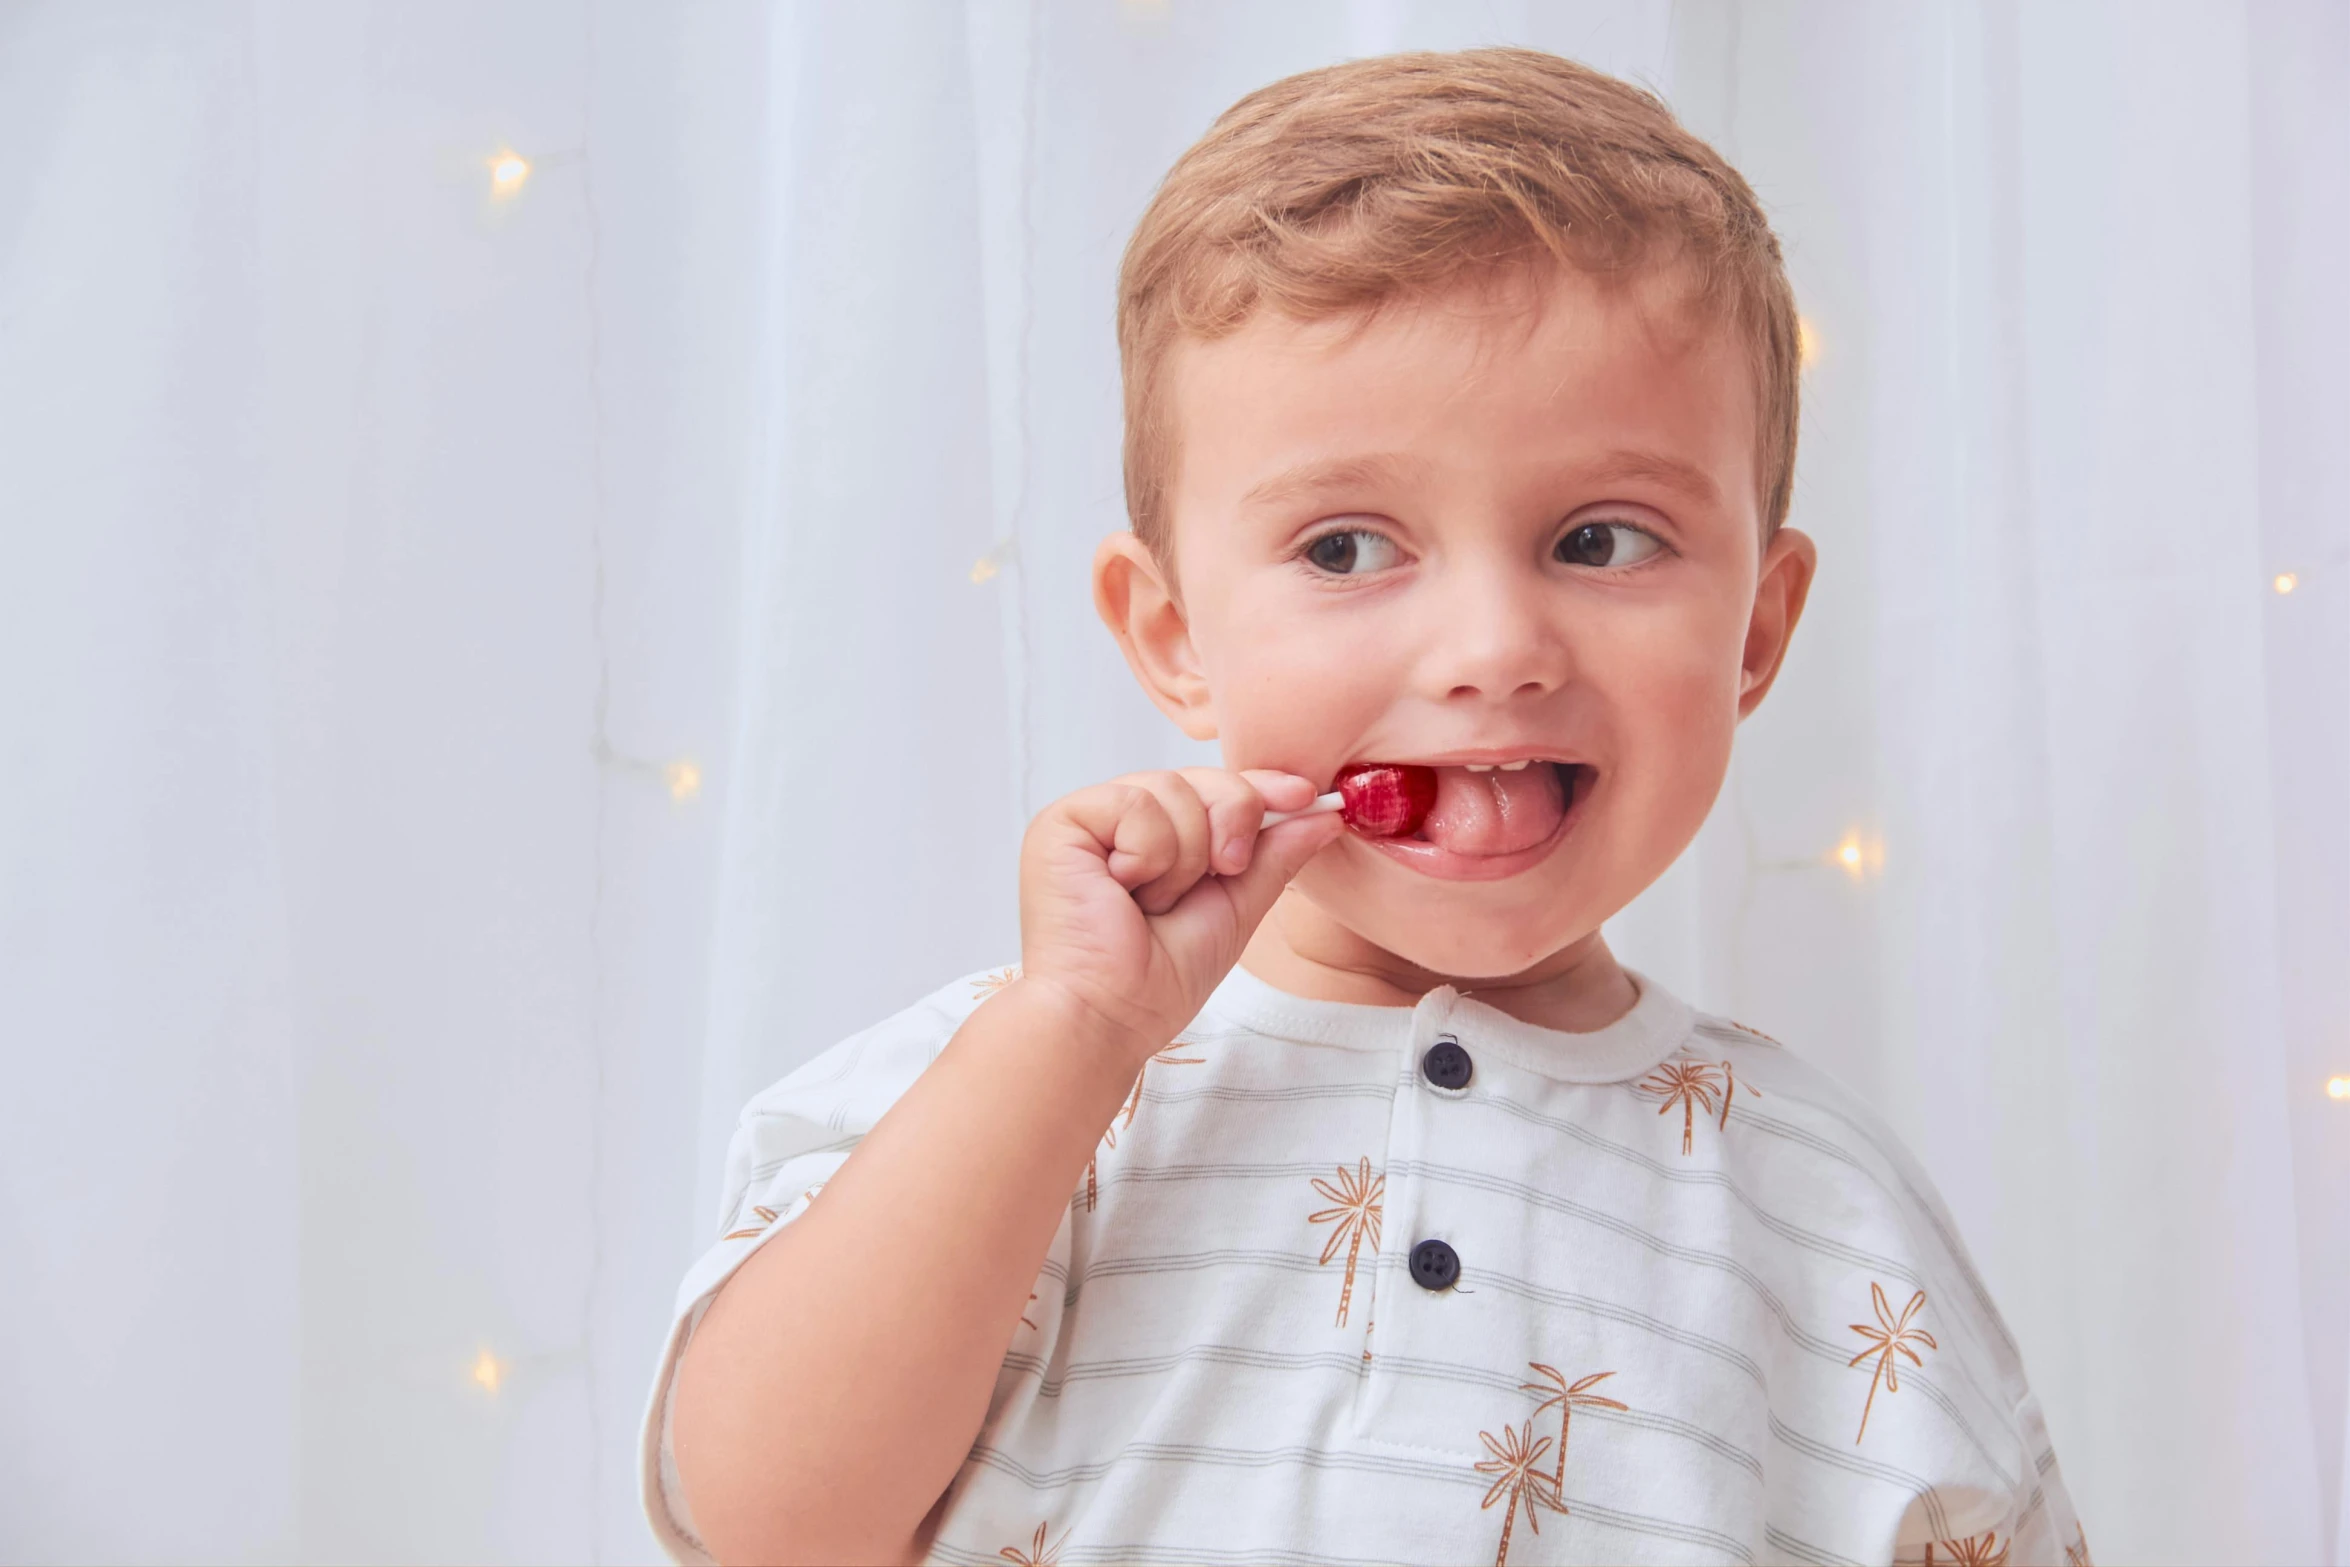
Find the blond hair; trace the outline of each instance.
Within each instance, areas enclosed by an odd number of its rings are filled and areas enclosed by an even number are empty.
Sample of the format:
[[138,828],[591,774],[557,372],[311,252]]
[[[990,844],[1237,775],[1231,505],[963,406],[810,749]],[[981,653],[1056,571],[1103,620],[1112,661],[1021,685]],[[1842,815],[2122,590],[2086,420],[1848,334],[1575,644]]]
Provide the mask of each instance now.
[[1798,322],[1778,243],[1749,184],[1652,94],[1557,56],[1517,47],[1364,59],[1293,75],[1240,99],[1172,167],[1133,233],[1120,270],[1117,322],[1125,389],[1125,480],[1131,525],[1144,544],[1163,552],[1167,541],[1166,490],[1177,451],[1163,383],[1170,350],[1185,337],[1212,341],[1266,307],[1305,321],[1343,315],[1528,264],[1562,263],[1606,280],[1669,267],[1688,278],[1696,304],[1742,339],[1752,365],[1758,414],[1757,490],[1766,536],[1786,519],[1798,428]]

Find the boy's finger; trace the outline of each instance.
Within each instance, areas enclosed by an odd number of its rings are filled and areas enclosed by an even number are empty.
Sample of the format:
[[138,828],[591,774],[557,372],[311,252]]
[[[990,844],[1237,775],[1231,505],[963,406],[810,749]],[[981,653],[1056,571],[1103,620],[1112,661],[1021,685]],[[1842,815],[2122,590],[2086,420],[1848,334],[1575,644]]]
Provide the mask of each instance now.
[[1172,908],[1209,870],[1212,847],[1212,828],[1208,809],[1195,788],[1179,774],[1170,772],[1137,775],[1129,781],[1147,791],[1163,812],[1176,838],[1173,857],[1148,880],[1129,884],[1139,906],[1148,914],[1159,915]]
[[[1139,798],[1149,797],[1147,791],[1131,780],[1117,780],[1084,788],[1056,801],[1032,823],[1027,837],[1032,841],[1081,843],[1106,860],[1117,847],[1120,826]],[[1143,824],[1137,823],[1128,830],[1141,831]],[[1139,840],[1130,840],[1128,846],[1130,851]]]
[[1268,810],[1288,811],[1301,809],[1310,804],[1319,792],[1313,780],[1302,775],[1271,769],[1244,769],[1236,775],[1246,781],[1263,800]]
[[[1251,776],[1220,769],[1184,769],[1179,776],[1193,787],[1207,808],[1210,827],[1209,872],[1221,875],[1236,874],[1247,865],[1268,804]],[[1256,776],[1272,780],[1286,775],[1261,773]]]
[[1317,794],[1312,780],[1295,774],[1267,769],[1250,769],[1231,775],[1245,782],[1254,798],[1246,810],[1246,821],[1231,834],[1229,852],[1218,857],[1217,868],[1220,874],[1235,875],[1246,869],[1252,858],[1257,835],[1263,830],[1266,814],[1275,811],[1298,811],[1311,804]]
[[1080,823],[1089,827],[1106,848],[1106,867],[1112,878],[1132,893],[1160,878],[1176,864],[1181,845],[1177,827],[1160,801],[1147,787],[1115,786],[1115,817],[1097,826],[1080,816]]

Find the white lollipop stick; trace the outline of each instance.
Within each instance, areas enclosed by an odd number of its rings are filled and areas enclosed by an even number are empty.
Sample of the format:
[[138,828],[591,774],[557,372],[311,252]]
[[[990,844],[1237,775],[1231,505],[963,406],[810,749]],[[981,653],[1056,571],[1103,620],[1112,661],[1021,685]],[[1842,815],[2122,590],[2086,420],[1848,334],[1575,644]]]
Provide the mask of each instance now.
[[1263,819],[1262,827],[1267,829],[1285,822],[1309,816],[1343,810],[1344,802],[1343,795],[1337,790],[1317,797],[1306,807],[1298,810],[1283,812],[1268,812]]

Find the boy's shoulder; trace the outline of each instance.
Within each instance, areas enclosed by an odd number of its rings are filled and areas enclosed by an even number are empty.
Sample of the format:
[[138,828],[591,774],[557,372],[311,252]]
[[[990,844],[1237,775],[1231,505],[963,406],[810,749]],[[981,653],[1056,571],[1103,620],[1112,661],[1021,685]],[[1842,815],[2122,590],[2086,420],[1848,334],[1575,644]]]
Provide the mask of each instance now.
[[767,1118],[821,1119],[841,1130],[861,1120],[868,1126],[930,1065],[959,1027],[983,1001],[1019,977],[1017,964],[965,974],[893,1014],[827,1048],[749,1100],[742,1111],[746,1124]]
[[1723,1016],[1693,1010],[1684,1046],[1673,1059],[1703,1063],[1717,1057],[1726,1089],[1734,1079],[1729,1120],[1748,1127],[1759,1155],[1783,1154],[1787,1162],[1847,1170],[1891,1202],[1935,1223],[1939,1234],[1955,1243],[1939,1194],[1892,1124],[1863,1098],[1795,1047],[1759,1030]]
[[1719,1059],[1725,1081],[1734,1072],[1738,1086],[1727,1124],[1744,1129],[1724,1172],[1771,1202],[1774,1225],[1853,1264],[1882,1270],[1891,1311],[1898,1317],[1912,1292],[1930,1295],[1933,1316],[1956,1331],[1952,1346],[1993,1372],[2011,1400],[2025,1398],[2026,1387],[2019,1350],[1933,1180],[1886,1118],[1837,1078],[1770,1035],[1725,1017],[1695,1012],[1681,1060]]

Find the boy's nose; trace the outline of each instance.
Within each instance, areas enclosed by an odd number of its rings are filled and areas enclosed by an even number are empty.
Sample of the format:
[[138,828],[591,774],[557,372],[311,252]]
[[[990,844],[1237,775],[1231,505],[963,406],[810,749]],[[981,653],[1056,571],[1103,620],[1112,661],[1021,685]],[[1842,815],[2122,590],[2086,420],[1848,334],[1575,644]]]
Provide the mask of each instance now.
[[1561,628],[1554,623],[1538,585],[1511,580],[1514,575],[1488,571],[1463,576],[1455,592],[1447,595],[1430,648],[1430,671],[1447,701],[1501,700],[1545,695],[1562,687],[1573,667]]

